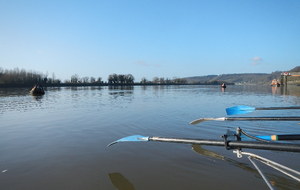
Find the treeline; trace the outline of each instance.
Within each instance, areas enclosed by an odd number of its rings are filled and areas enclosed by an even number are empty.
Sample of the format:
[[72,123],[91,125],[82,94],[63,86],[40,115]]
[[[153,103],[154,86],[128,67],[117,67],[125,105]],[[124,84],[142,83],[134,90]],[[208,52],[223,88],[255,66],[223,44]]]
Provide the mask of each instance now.
[[109,75],[107,81],[103,81],[101,77],[96,78],[92,77],[81,77],[77,74],[71,76],[71,80],[67,80],[63,83],[69,83],[74,84],[75,83],[81,84],[86,83],[84,84],[91,83],[95,83],[111,85],[123,85],[142,84],[186,84],[187,80],[179,78],[175,78],[171,79],[162,77],[155,77],[151,80],[149,80],[144,77],[139,82],[135,82],[135,77],[131,74],[116,74],[114,73]]
[[79,77],[79,75],[77,74],[73,74],[75,75],[72,75],[70,80],[67,80],[63,83],[72,83],[72,84],[76,83],[74,84],[79,83],[79,84],[82,83],[96,83],[100,84],[103,83],[102,78],[100,77],[97,78],[93,77]]
[[144,76],[140,82],[135,82],[135,77],[131,74],[113,74],[109,75],[107,81],[103,81],[101,77],[81,77],[77,74],[72,75],[70,79],[63,82],[59,79],[55,79],[55,75],[53,72],[51,77],[48,76],[48,74],[44,74],[40,72],[31,71],[27,71],[23,69],[19,69],[17,68],[10,70],[0,68],[0,87],[21,86],[30,86],[38,83],[46,86],[73,85],[128,85],[139,84],[144,85],[159,84],[163,85],[174,84],[186,84],[187,82],[185,79],[175,78],[172,79],[160,77],[155,77],[151,80],[147,80]]
[[108,76],[108,83],[111,84],[132,84],[134,83],[134,79],[133,75],[129,74],[126,75],[122,74],[112,74]]
[[152,81],[150,81],[143,77],[140,82],[142,84],[186,84],[187,82],[187,80],[181,78],[177,78],[175,77],[172,79],[161,77],[154,77]]
[[41,73],[33,71],[26,71],[23,69],[19,70],[21,69],[16,68],[12,70],[5,70],[1,68],[0,69],[0,84],[24,84],[24,85],[28,84],[32,84],[44,81],[46,76]]

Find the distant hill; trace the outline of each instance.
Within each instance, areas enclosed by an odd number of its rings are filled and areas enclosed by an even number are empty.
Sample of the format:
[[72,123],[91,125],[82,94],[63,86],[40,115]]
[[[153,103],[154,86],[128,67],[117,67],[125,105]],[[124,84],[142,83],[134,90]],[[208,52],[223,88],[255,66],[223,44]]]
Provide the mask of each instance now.
[[[200,76],[188,77],[184,78],[187,82],[188,83],[211,84],[219,84],[223,82],[227,83],[242,84],[270,84],[273,79],[279,79],[281,74],[284,71],[278,71],[274,72],[270,73],[272,74],[264,73],[250,73],[230,74],[214,75]],[[298,66],[287,72],[300,72],[300,66]]]
[[294,68],[289,71],[290,72],[300,72],[300,66],[298,66]]

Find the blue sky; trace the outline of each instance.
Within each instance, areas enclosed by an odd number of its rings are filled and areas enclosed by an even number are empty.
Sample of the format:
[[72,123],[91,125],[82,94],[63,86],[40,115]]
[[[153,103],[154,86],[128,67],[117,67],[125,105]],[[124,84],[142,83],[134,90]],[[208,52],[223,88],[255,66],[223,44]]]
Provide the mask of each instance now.
[[0,67],[7,69],[20,68],[46,73],[62,80],[69,79],[73,74],[77,74],[81,77],[101,77],[106,81],[109,74],[132,74],[138,82],[143,76],[150,80],[154,77],[184,77],[217,74],[242,73],[270,73],[274,71],[285,71],[300,65],[300,0],[160,0],[86,0],[82,1],[52,0],[0,0]]

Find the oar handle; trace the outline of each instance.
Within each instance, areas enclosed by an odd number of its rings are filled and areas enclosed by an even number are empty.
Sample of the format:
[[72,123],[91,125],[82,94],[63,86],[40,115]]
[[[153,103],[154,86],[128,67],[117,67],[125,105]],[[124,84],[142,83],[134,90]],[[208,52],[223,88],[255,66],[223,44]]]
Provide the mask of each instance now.
[[300,109],[300,106],[294,106],[290,107],[266,107],[254,108],[257,110],[275,110],[290,109]]
[[290,140],[300,140],[300,134],[291,134],[287,135],[275,135],[259,136],[255,136],[258,138],[265,140],[273,141]]
[[261,120],[266,121],[300,121],[300,117],[228,117],[226,118],[225,119],[225,120],[232,121],[257,121]]
[[300,134],[295,134],[293,135],[277,135],[278,140],[300,140]]

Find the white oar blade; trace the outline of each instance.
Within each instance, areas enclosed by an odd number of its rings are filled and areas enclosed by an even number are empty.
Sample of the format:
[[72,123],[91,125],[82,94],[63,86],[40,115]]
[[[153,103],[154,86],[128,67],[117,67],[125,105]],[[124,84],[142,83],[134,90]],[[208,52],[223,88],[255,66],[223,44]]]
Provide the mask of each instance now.
[[225,119],[225,117],[220,117],[222,118],[201,118],[194,120],[189,123],[190,124],[194,125],[205,121],[224,121]]
[[139,142],[148,141],[149,139],[149,137],[138,135],[134,135],[126,137],[125,137],[111,143],[106,147],[108,147],[117,143],[122,142]]
[[204,121],[207,121],[207,119],[203,118],[199,118],[201,119],[197,119],[190,122],[189,124],[194,125],[200,123]]
[[227,115],[243,114],[250,113],[256,110],[255,109],[254,107],[253,107],[242,105],[238,106],[237,106],[226,108],[226,111]]

